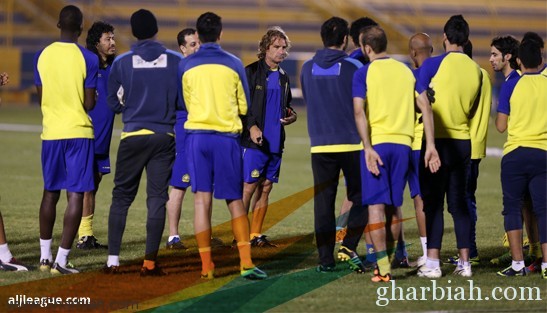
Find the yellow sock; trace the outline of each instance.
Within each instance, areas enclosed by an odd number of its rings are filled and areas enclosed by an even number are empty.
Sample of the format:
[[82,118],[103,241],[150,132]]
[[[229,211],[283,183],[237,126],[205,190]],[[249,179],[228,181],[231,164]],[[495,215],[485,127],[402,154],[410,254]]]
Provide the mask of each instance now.
[[391,242],[386,242],[386,250],[388,258],[389,262],[393,261],[393,260],[398,242],[398,240],[395,240]]
[[252,268],[255,266],[254,265],[251,258],[251,247],[249,242],[238,242],[237,245],[239,253],[240,259],[240,264],[242,268],[246,268],[247,269]]
[[200,256],[202,264],[202,275],[207,275],[210,271],[214,270],[214,263],[212,262],[211,247],[207,247],[203,248],[198,249]]
[[251,241],[254,237],[258,237],[261,236],[261,233],[251,233],[249,238],[250,238]]
[[391,269],[389,258],[386,256],[382,257],[377,259],[377,264],[379,269],[380,275],[384,276],[389,273],[390,273]]
[[83,216],[81,220],[78,232],[79,234],[79,238],[86,236],[93,236],[92,222],[93,218],[93,214],[92,214],[88,216]]
[[143,263],[143,267],[147,268],[149,270],[153,270],[155,267],[155,261],[151,260],[147,260],[145,259]]
[[529,252],[528,254],[531,256],[539,257],[543,256],[542,255],[541,245],[540,242],[536,242],[534,243],[530,243]]

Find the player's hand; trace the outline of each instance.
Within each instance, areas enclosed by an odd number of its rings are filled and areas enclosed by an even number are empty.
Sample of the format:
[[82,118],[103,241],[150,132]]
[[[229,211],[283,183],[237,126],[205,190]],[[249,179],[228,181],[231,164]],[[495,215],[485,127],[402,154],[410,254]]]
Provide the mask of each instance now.
[[368,171],[372,173],[372,174],[376,176],[380,175],[379,166],[383,166],[383,162],[378,154],[374,149],[370,148],[371,149],[365,149],[365,158],[366,164]]
[[425,157],[425,167],[429,169],[431,173],[436,173],[439,169],[441,167],[441,163],[440,158],[437,151],[434,147],[428,148],[426,146]]
[[431,105],[432,104],[435,102],[435,92],[432,88],[428,87],[430,88],[427,88],[426,93],[428,99]]
[[8,84],[9,80],[9,75],[5,72],[1,73],[0,74],[0,86],[4,86],[4,85]]
[[262,145],[263,141],[262,135],[263,135],[261,130],[255,125],[253,125],[250,129],[250,138],[252,141],[254,143],[260,146]]
[[281,124],[285,126],[293,123],[297,120],[297,114],[291,108],[287,108],[287,113],[285,118],[280,119]]

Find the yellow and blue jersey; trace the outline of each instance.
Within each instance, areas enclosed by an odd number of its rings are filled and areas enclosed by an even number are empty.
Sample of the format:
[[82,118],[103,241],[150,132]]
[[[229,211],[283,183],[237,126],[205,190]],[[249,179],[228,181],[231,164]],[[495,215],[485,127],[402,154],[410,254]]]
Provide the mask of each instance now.
[[466,140],[470,140],[469,127],[469,116],[479,92],[481,83],[481,72],[479,66],[465,54],[460,52],[449,52],[442,55],[430,58],[425,61],[421,68],[417,86],[418,93],[425,91],[429,85],[435,92],[435,101],[432,105],[436,138],[445,138]]
[[179,72],[178,76],[182,83],[182,90],[178,90],[182,95],[183,103],[188,113],[187,121],[184,125],[186,132],[215,132],[231,134],[240,134],[243,128],[240,116],[246,115],[248,110],[249,96],[248,85],[243,65],[239,59],[231,54],[221,49],[219,45],[214,43],[207,43],[202,45],[196,53],[182,60],[179,65]]
[[[415,78],[410,69],[402,63],[391,58],[379,58],[362,67],[354,74],[353,83],[353,97],[365,99],[365,111],[371,129],[370,134],[372,146],[382,143],[393,143],[405,145],[410,147],[414,136],[415,112],[414,108],[415,102]],[[390,86],[397,86],[391,89]]]
[[83,105],[85,88],[96,88],[99,64],[97,56],[76,43],[68,42],[54,42],[35,55],[34,74],[35,86],[42,86],[42,95],[41,108],[43,116],[43,130],[41,136],[41,140],[55,140],[75,138],[94,138],[93,127]]
[[480,98],[479,102],[473,117],[469,120],[469,128],[471,140],[471,159],[483,159],[486,155],[486,146],[488,127],[492,101],[492,85],[487,71],[481,68],[482,76],[482,80]]
[[498,113],[509,115],[507,124],[508,134],[507,141],[504,145],[504,155],[519,147],[525,147],[542,149],[547,151],[547,120],[544,114],[547,110],[547,77],[541,73],[525,74],[518,78],[510,80],[502,85],[499,98]]

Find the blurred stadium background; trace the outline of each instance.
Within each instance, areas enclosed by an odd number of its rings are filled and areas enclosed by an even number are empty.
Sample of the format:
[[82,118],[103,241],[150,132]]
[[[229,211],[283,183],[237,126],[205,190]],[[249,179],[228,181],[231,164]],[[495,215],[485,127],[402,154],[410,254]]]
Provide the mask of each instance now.
[[295,95],[299,95],[298,76],[302,63],[312,55],[315,50],[322,47],[319,33],[321,22],[332,16],[339,16],[351,21],[362,16],[368,16],[379,22],[387,32],[389,41],[388,52],[405,60],[408,50],[408,39],[414,32],[427,32],[435,43],[434,54],[441,53],[442,28],[449,16],[462,13],[470,25],[475,60],[490,73],[495,87],[503,77],[492,72],[488,59],[491,39],[498,35],[511,34],[520,39],[526,31],[536,31],[545,39],[547,31],[547,0],[460,0],[456,1],[434,0],[214,0],[0,0],[0,70],[10,74],[10,83],[0,91],[3,104],[36,105],[33,81],[33,59],[35,52],[58,38],[57,20],[60,9],[67,4],[75,4],[83,10],[85,21],[84,30],[79,44],[85,45],[85,34],[94,20],[104,20],[114,25],[119,54],[127,51],[134,40],[130,32],[129,17],[138,8],[147,8],[156,15],[159,25],[158,39],[171,49],[177,49],[176,36],[181,29],[195,26],[195,21],[199,15],[207,11],[213,11],[223,17],[224,31],[221,43],[223,48],[239,56],[245,65],[255,60],[258,41],[269,26],[279,25],[286,31],[293,44],[290,56],[282,65],[290,73]]

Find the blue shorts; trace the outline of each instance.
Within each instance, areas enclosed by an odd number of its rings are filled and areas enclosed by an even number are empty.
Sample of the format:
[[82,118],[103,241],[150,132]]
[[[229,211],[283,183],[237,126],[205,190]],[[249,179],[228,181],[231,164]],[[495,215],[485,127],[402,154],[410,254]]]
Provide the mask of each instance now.
[[419,171],[421,150],[411,150],[410,160],[408,174],[408,184],[410,192],[411,198],[415,198],[417,196],[421,196],[420,186],[419,181]]
[[270,181],[276,183],[278,182],[282,157],[282,154],[266,153],[258,149],[246,148],[243,152],[243,179],[245,183],[253,183],[258,181],[262,177],[264,177]]
[[107,174],[111,173],[111,167],[109,155],[97,155],[97,153],[94,157],[94,169],[96,173]]
[[190,174],[188,168],[187,162],[187,157],[185,152],[185,148],[186,134],[183,127],[183,124],[177,122],[175,125],[175,133],[176,153],[175,160],[173,166],[170,184],[171,186],[183,189],[189,188],[190,184]]
[[[501,163],[501,180],[503,195],[503,215],[515,221],[506,221],[505,226],[507,231],[518,229],[522,229],[522,221],[520,218],[522,207],[522,202],[529,192],[532,202],[532,207],[535,214],[538,218],[544,218],[547,207],[547,200],[545,190],[547,190],[547,172],[545,164],[547,163],[547,152],[541,149],[526,147],[519,147],[503,156]],[[516,219],[520,220],[516,224]],[[545,230],[540,230],[540,234]]]
[[397,207],[402,206],[404,189],[407,181],[408,169],[410,160],[411,148],[405,145],[388,143],[374,145],[374,150],[378,153],[383,162],[384,166],[379,166],[380,175],[376,176],[369,172],[365,165],[361,170],[362,174],[362,182],[363,204],[368,205],[381,204],[392,205]]
[[69,192],[85,192],[94,190],[94,173],[93,169],[94,163],[94,143],[93,139],[76,138],[74,139],[52,140],[43,140],[41,156],[44,185],[44,189],[50,191],[56,191],[65,189]]
[[188,164],[191,180],[192,192],[214,192],[214,197],[218,199],[235,200],[242,199],[243,188],[241,147],[239,141],[239,137],[235,137],[214,133],[187,133],[186,142],[186,147]]

